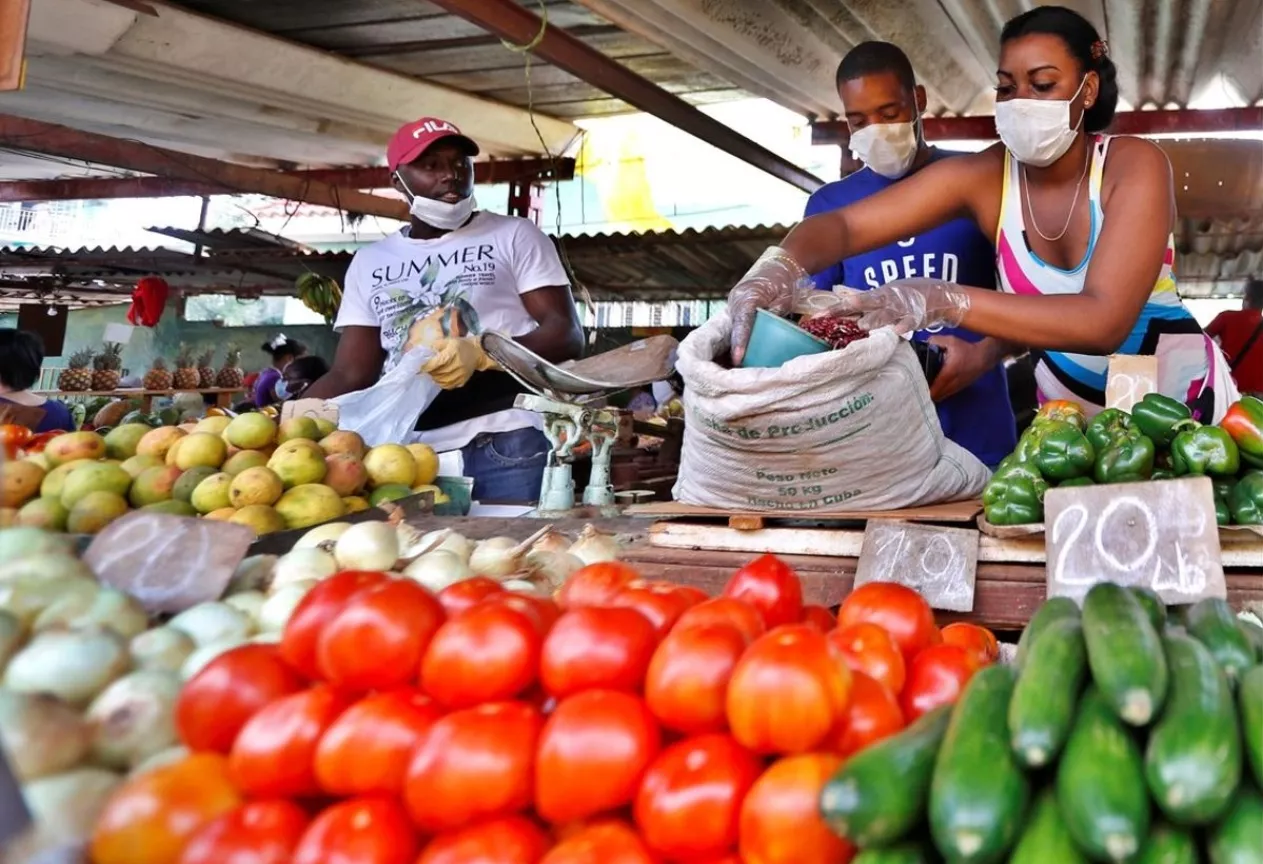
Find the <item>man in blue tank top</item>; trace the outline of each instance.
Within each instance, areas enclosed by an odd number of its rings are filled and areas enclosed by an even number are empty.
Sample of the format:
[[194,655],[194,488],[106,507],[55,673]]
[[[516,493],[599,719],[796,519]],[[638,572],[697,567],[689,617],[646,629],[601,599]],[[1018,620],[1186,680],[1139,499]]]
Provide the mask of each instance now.
[[[911,64],[901,49],[889,43],[865,42],[852,49],[838,66],[837,85],[851,132],[851,148],[866,167],[811,194],[805,216],[837,209],[879,192],[930,163],[956,154],[926,146],[919,121],[927,103],[924,88],[916,83]],[[1015,448],[1016,432],[1002,358],[972,347],[982,340],[978,335],[950,327],[938,333],[918,332],[914,338],[929,341],[945,349],[944,364],[931,389],[944,433],[993,468]],[[995,249],[970,219],[962,218],[880,249],[858,255],[813,276],[818,289],[828,290],[836,286],[868,290],[897,279],[924,277],[995,288]]]

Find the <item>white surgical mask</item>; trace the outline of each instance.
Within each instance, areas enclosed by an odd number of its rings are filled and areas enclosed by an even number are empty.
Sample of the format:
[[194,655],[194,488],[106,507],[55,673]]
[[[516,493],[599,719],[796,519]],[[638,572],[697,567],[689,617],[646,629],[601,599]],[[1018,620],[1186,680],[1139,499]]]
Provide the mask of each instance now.
[[400,175],[396,175],[410,199],[409,208],[411,215],[421,221],[438,229],[450,231],[462,227],[470,218],[477,206],[475,197],[472,195],[453,204],[433,199],[426,198],[413,194]]
[[1072,127],[1070,121],[1072,103],[1082,90],[1086,77],[1071,100],[1014,99],[996,103],[995,118],[997,130],[1003,143],[1019,162],[1034,167],[1047,167],[1066,153],[1077,136],[1084,117],[1082,113],[1078,124]]
[[917,126],[920,118],[911,122],[871,124],[856,131],[850,136],[850,148],[856,157],[876,173],[889,179],[899,179],[908,173],[916,157],[918,146]]

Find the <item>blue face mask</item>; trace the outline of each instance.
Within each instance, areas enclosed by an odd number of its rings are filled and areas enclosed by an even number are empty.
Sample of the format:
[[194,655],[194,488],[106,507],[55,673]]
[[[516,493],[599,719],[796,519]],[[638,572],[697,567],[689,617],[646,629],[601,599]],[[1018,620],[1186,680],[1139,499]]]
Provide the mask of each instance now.
[[274,388],[274,392],[276,397],[281,400],[287,400],[291,395],[286,381],[282,377],[277,383]]

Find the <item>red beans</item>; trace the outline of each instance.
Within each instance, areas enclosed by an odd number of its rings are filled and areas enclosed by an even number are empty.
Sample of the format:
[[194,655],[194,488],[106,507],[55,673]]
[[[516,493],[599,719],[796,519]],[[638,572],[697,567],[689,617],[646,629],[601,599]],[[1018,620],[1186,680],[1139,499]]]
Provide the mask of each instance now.
[[836,317],[822,317],[803,319],[799,326],[810,334],[827,343],[835,350],[843,349],[853,342],[867,338],[868,332],[862,329],[853,319]]

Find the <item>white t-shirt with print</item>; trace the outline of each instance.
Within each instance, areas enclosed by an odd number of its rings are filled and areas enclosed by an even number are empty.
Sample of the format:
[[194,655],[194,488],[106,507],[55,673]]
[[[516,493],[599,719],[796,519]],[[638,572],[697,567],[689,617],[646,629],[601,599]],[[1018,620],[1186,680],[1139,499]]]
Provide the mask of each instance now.
[[[394,367],[405,352],[419,345],[431,345],[440,338],[495,331],[517,338],[538,327],[519,298],[538,288],[570,284],[552,241],[530,220],[480,211],[464,227],[433,239],[412,239],[405,229],[357,251],[348,269],[343,298],[334,328],[338,332],[349,326],[379,327],[386,357],[383,373]],[[421,440],[440,451],[459,449],[478,435],[541,426],[539,415],[512,408],[421,433]]]

